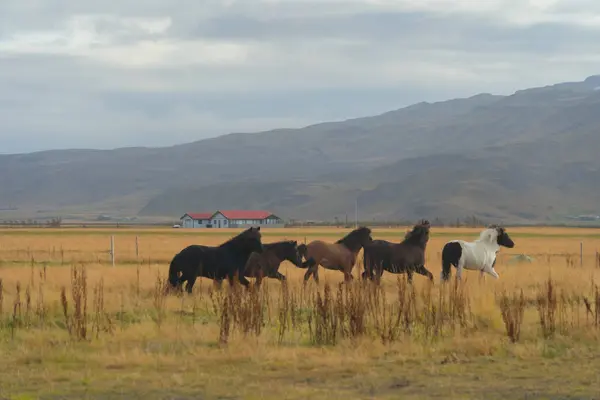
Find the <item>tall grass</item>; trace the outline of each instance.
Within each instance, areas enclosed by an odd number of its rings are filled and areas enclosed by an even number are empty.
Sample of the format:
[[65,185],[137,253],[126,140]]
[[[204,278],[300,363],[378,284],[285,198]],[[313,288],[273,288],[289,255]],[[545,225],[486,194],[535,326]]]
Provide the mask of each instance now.
[[[583,269],[579,267],[579,259],[559,245],[551,254],[540,245],[527,245],[523,251],[536,256],[536,263],[511,266],[506,262],[508,255],[501,253],[498,262],[501,279],[481,282],[465,280],[434,284],[416,277],[414,284],[410,285],[404,275],[386,274],[380,285],[356,279],[347,284],[334,272],[326,273],[322,285],[302,285],[300,275],[305,271],[287,268],[288,281],[280,282],[267,279],[258,287],[251,285],[249,289],[224,283],[222,290],[197,284],[193,295],[171,296],[165,291],[167,264],[151,264],[143,254],[129,268],[126,263],[113,268],[96,261],[104,256],[96,242],[84,242],[79,253],[69,240],[55,245],[43,244],[48,250],[41,250],[30,242],[25,251],[4,246],[0,252],[9,267],[0,269],[0,331],[13,338],[26,331],[30,334],[60,336],[76,342],[100,341],[112,336],[127,335],[129,331],[154,326],[152,333],[162,337],[186,332],[225,347],[236,341],[261,341],[276,346],[295,346],[334,347],[347,342],[370,342],[385,346],[401,342],[430,346],[448,339],[485,337],[491,341],[504,337],[508,344],[537,340],[552,340],[558,336],[597,336],[600,328],[600,291],[591,277],[597,275],[600,262],[596,253],[587,254]],[[161,249],[153,259],[169,259]],[[439,262],[434,253],[431,263]],[[550,268],[554,279],[548,278]],[[353,275],[361,274],[356,268]]]
[[[98,340],[103,334],[115,335],[115,319],[121,319],[123,331],[128,324],[123,325],[124,315],[138,313],[137,322],[152,321],[158,329],[180,329],[186,303],[193,302],[192,326],[200,312],[218,328],[217,343],[224,347],[234,338],[262,337],[266,334],[268,339],[279,345],[306,343],[315,346],[334,346],[345,340],[369,339],[385,345],[406,340],[422,343],[430,343],[458,335],[469,336],[483,327],[478,321],[494,317],[473,312],[468,282],[454,281],[442,284],[423,283],[420,288],[408,282],[405,276],[397,276],[393,291],[388,285],[359,280],[333,285],[329,282],[311,289],[283,281],[277,290],[269,290],[269,283],[259,286],[251,285],[248,290],[239,285],[225,285],[219,291],[209,287],[206,298],[200,291],[190,297],[186,294],[180,298],[179,321],[174,325],[175,314],[169,304],[174,297],[164,290],[166,279],[158,274],[152,291],[145,291],[137,285],[130,285],[133,306],[127,309],[122,295],[119,311],[106,309],[104,276],[90,286],[86,265],[71,266],[69,284],[60,286],[60,307],[63,323],[57,323],[56,311],[45,302],[49,292],[46,282],[53,269],[40,271],[39,279],[30,281],[23,292],[21,282],[16,282],[10,322],[0,324],[0,329],[9,329],[13,338],[19,331],[63,327],[67,336],[75,341]],[[534,300],[527,298],[522,287],[511,291],[504,289],[497,299],[494,312],[502,319],[505,335],[513,344],[522,340],[524,317],[527,310],[536,310],[538,331],[529,330],[529,338],[551,339],[558,333],[565,335],[584,330],[600,329],[600,289],[594,284],[587,295],[559,290],[555,281],[550,278],[538,287]],[[3,310],[5,290],[0,279],[0,315],[6,320]],[[150,309],[140,305],[144,297],[152,299]],[[88,300],[90,288],[93,296]]]

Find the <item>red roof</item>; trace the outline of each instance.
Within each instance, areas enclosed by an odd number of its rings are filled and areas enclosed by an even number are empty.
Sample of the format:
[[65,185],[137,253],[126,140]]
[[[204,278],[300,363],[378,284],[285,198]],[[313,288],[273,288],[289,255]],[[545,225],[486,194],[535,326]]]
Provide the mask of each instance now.
[[214,213],[186,213],[186,215],[189,215],[192,219],[197,220],[207,220],[211,218]]
[[239,219],[256,220],[260,220],[265,219],[273,214],[271,212],[262,210],[217,210],[222,214],[228,219],[232,219],[236,220]]

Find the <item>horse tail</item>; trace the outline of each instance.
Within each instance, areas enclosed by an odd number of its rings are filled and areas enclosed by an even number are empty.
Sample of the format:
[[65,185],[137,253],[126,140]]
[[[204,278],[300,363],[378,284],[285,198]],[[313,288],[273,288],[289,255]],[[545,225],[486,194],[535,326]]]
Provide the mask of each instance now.
[[179,272],[181,272],[180,263],[180,255],[178,254],[173,257],[169,267],[168,280],[171,286],[173,287],[177,287],[179,279]]
[[365,279],[372,276],[371,271],[369,271],[370,265],[368,258],[369,258],[368,252],[366,248],[363,247],[363,272],[361,275],[363,279]]
[[462,256],[462,248],[459,242],[449,242],[444,245],[442,252],[442,267],[441,280],[446,281],[450,278],[451,270],[451,265],[458,266],[460,259]]

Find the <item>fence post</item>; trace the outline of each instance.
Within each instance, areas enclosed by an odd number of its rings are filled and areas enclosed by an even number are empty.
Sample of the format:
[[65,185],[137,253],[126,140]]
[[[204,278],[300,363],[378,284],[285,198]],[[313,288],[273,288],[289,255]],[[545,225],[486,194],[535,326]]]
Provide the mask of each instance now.
[[583,267],[583,242],[580,242],[580,267]]
[[112,263],[112,267],[116,266],[115,265],[115,254],[114,239],[114,235],[111,235],[110,248],[111,259]]
[[135,246],[136,256],[136,260],[139,256],[139,246],[138,237],[136,234],[135,241]]

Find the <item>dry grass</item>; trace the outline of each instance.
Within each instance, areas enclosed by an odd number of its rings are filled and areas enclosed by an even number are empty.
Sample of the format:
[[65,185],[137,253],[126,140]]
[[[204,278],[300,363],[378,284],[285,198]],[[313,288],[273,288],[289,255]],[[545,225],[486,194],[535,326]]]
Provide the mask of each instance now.
[[[600,293],[597,284],[600,280],[596,249],[600,239],[599,231],[579,229],[509,229],[518,247],[502,250],[497,265],[500,281],[466,271],[464,282],[439,285],[441,245],[451,237],[474,238],[478,229],[433,229],[426,260],[437,281],[434,285],[417,276],[412,287],[403,277],[385,273],[380,287],[355,280],[351,285],[340,285],[344,276],[332,271],[322,271],[322,285],[301,286],[302,271],[285,262],[280,271],[288,276],[287,285],[267,279],[260,290],[230,289],[226,283],[219,292],[206,280],[198,280],[193,296],[165,296],[163,290],[169,261],[176,251],[191,243],[217,244],[233,232],[207,234],[180,230],[31,230],[9,229],[0,232],[0,350],[6,362],[0,367],[0,397],[19,396],[68,398],[101,397],[202,398],[421,398],[425,397],[510,398],[595,395],[600,383],[594,361],[600,354]],[[263,241],[318,239],[331,240],[344,234],[340,229],[266,229]],[[397,240],[403,232],[376,228],[373,237]],[[115,234],[117,266],[112,269],[108,252],[111,232]],[[533,263],[509,263],[511,255],[519,252],[535,257]],[[584,241],[583,267],[579,261],[579,242]],[[139,235],[139,255],[135,250],[135,235]]]

